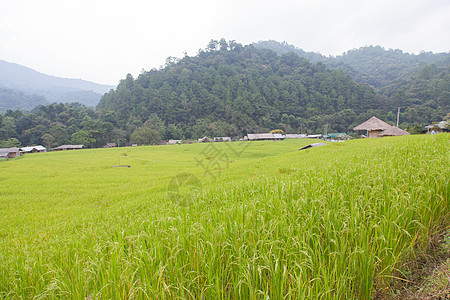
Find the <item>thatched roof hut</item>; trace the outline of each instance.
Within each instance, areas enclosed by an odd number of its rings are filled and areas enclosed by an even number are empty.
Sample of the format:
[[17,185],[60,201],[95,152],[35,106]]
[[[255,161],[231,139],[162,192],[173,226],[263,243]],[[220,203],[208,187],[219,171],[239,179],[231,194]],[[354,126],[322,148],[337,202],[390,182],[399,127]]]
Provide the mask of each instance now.
[[374,138],[386,136],[390,136],[409,135],[409,133],[397,127],[395,127],[373,116],[372,118],[352,129],[355,131],[368,131],[368,138]]

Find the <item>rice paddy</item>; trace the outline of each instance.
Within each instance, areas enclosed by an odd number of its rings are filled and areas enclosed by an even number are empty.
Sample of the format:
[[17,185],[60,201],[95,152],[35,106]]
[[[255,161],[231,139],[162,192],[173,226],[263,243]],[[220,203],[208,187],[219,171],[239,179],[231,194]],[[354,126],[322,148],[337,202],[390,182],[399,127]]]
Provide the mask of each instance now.
[[[371,299],[376,291],[389,290],[392,282],[404,278],[402,265],[416,256],[416,252],[427,248],[429,238],[438,232],[449,228],[449,134],[430,136],[405,136],[393,138],[356,140],[296,151],[314,140],[295,140],[136,147],[40,153],[0,162],[0,298],[49,299],[60,298],[81,299]],[[110,167],[129,164],[130,168]]]

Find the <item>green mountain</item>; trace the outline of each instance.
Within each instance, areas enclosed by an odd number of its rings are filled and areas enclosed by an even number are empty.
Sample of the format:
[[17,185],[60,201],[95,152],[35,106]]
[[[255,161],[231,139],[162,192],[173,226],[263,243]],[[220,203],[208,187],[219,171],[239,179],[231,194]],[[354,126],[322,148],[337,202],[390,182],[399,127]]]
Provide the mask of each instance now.
[[[4,89],[13,90],[17,93],[22,93],[28,96],[37,95],[44,97],[48,103],[55,102],[59,103],[62,102],[78,102],[90,106],[95,106],[104,93],[108,92],[114,86],[103,85],[79,79],[72,79],[62,78],[46,75],[26,67],[16,64],[0,60],[0,88]],[[12,98],[5,98],[1,97],[0,102],[1,111],[8,109],[14,109],[28,107],[34,108],[35,101],[27,102],[25,97],[20,105],[10,105]]]
[[423,123],[419,121],[429,119],[433,121],[439,121],[450,112],[450,66],[437,66],[433,64],[420,68],[417,72],[410,74],[410,76],[393,81],[390,85],[380,89],[380,93],[386,97],[392,105],[402,107],[404,112],[402,115],[402,121],[410,124]]
[[280,56],[270,50],[257,48],[252,45],[244,46],[222,40],[202,51],[195,57],[186,57],[178,61],[169,63],[165,68],[142,73],[135,79],[130,75],[119,83],[118,88],[104,95],[97,108],[101,115],[115,114],[120,126],[130,123],[142,124],[153,115],[157,115],[166,125],[177,128],[188,138],[206,135],[226,136],[241,136],[249,132],[259,132],[277,128],[295,132],[302,131],[313,132],[321,129],[324,123],[320,117],[326,115],[335,120],[335,130],[348,131],[358,120],[354,117],[370,110],[377,109],[381,105],[373,88],[355,82],[340,70],[331,70],[321,63],[315,64],[293,53],[287,53]]
[[450,66],[450,53],[441,53],[423,52],[417,55],[406,53],[400,50],[387,50],[380,46],[368,46],[357,49],[350,50],[341,55],[327,57],[317,53],[311,52],[307,52],[285,42],[281,43],[272,40],[270,41],[261,41],[254,44],[255,47],[273,50],[279,54],[283,54],[289,52],[293,52],[314,62],[322,62],[328,67],[334,69],[341,69],[347,74],[351,76],[355,81],[368,84],[378,89],[386,86],[390,84],[394,81],[411,75],[417,72],[419,68],[429,64],[435,64],[439,66]]

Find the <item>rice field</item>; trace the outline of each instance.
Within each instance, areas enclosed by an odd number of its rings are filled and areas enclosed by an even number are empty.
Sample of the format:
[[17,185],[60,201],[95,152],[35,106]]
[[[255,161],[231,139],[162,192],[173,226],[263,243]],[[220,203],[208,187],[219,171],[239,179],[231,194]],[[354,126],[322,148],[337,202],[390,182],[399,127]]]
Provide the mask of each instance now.
[[0,298],[15,299],[332,299],[371,299],[377,291],[388,290],[393,282],[404,277],[403,263],[415,259],[417,252],[427,248],[429,237],[450,227],[449,192],[449,134],[439,134],[432,136],[405,136],[393,138],[356,140],[296,151],[315,140],[295,140],[136,147],[40,153],[0,162]]

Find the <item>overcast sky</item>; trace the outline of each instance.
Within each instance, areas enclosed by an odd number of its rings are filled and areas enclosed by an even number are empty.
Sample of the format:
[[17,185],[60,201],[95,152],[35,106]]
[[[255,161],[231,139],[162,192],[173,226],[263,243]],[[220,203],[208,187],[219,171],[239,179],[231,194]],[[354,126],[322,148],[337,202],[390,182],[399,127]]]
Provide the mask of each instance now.
[[185,50],[191,56],[196,55],[199,48],[205,48],[209,40],[223,38],[245,44],[270,39],[287,42],[307,51],[319,52],[326,55],[338,55],[348,50],[367,45],[380,45],[386,48],[399,49],[411,53],[417,53],[421,51],[446,52],[450,51],[450,0],[442,0],[240,0],[217,1],[211,0],[166,0],[162,1],[140,0],[16,0],[12,1],[0,0],[0,59],[24,65],[46,74],[62,77],[79,78],[100,83],[115,85],[129,73],[136,77],[144,69],[159,68],[168,56],[182,57]]

